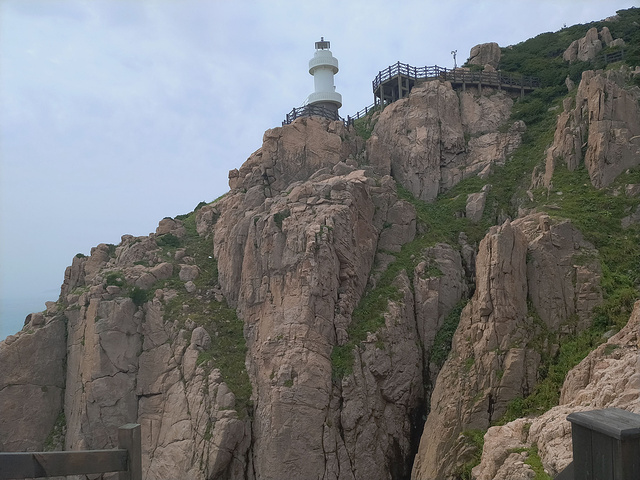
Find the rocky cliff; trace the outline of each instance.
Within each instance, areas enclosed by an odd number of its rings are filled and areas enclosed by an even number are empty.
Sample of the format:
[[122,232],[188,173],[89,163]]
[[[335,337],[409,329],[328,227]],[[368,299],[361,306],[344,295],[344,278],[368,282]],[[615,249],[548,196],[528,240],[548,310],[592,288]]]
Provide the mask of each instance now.
[[[0,449],[19,450],[107,448],[115,444],[118,425],[131,422],[142,424],[145,479],[384,479],[531,478],[535,458],[553,475],[571,461],[566,413],[612,405],[638,412],[638,322],[636,261],[640,259],[637,137],[640,120],[634,70],[616,64],[607,71],[584,70],[579,86],[566,97],[555,85],[524,98],[484,86],[462,90],[438,79],[418,84],[408,97],[377,110],[354,126],[307,116],[265,133],[262,147],[229,176],[230,192],[214,202],[200,205],[190,214],[161,220],[154,234],[140,237],[125,235],[119,245],[97,245],[88,257],[78,254],[66,272],[58,301],[27,317],[23,330],[0,343]],[[495,43],[477,47],[471,65],[510,64],[521,47],[500,50]]]

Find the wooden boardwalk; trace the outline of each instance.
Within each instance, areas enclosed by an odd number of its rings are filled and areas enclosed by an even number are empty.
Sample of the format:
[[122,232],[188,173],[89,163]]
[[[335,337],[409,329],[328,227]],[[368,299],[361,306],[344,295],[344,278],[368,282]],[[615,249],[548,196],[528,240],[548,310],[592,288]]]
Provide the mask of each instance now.
[[523,95],[540,86],[538,78],[499,72],[471,71],[464,69],[449,69],[437,66],[414,67],[410,65],[398,62],[381,71],[372,82],[375,104],[384,104],[393,102],[407,96],[416,83],[431,80],[442,80],[451,82],[454,88],[476,87],[481,91],[483,87],[495,88],[499,90],[516,91]]
[[514,92],[519,92],[521,96],[539,87],[541,82],[537,78],[499,72],[470,71],[465,69],[449,69],[437,66],[414,67],[410,65],[398,62],[379,72],[372,82],[374,97],[374,103],[353,116],[349,116],[345,119],[339,116],[337,112],[313,105],[306,105],[292,110],[282,123],[283,126],[291,123],[297,118],[307,116],[318,116],[330,119],[343,121],[346,127],[355,120],[367,115],[369,111],[379,105],[384,105],[406,97],[417,83],[432,80],[440,80],[449,81],[454,88],[460,88],[464,91],[468,87],[476,87],[481,93],[483,87]]

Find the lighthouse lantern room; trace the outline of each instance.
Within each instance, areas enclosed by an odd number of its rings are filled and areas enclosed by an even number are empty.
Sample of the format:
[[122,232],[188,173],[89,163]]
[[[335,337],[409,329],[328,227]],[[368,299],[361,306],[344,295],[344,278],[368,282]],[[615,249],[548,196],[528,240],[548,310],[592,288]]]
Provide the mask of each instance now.
[[315,91],[307,97],[306,104],[322,107],[337,114],[338,110],[342,105],[342,96],[335,91],[334,80],[334,76],[338,71],[338,60],[334,57],[329,49],[331,43],[322,37],[320,41],[315,43],[316,50],[314,56],[309,62],[309,72],[314,78],[314,83]]

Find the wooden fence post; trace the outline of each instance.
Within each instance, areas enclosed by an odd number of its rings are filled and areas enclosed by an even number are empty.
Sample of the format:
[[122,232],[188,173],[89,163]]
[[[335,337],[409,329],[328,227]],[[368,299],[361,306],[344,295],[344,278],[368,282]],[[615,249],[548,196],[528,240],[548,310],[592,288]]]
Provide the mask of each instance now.
[[128,451],[127,472],[119,472],[119,480],[142,480],[142,470],[141,433],[141,428],[139,424],[126,424],[118,429],[118,447]]
[[573,480],[593,479],[598,480],[636,480],[640,478],[640,415],[616,408],[571,413],[567,418],[572,424],[573,460]]

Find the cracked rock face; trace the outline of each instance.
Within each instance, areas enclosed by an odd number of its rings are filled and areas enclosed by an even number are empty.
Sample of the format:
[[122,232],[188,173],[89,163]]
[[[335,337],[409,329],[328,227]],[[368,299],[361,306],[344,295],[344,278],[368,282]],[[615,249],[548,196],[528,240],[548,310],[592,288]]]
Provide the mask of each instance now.
[[62,408],[64,391],[65,343],[65,328],[64,319],[60,316],[45,316],[33,314],[31,321],[39,324],[0,342],[0,413],[0,451],[40,451]]
[[430,201],[462,180],[476,175],[485,176],[489,174],[493,165],[503,164],[512,151],[520,145],[524,124],[517,121],[506,133],[498,132],[498,128],[508,120],[513,102],[505,92],[492,92],[488,95],[478,95],[471,92],[455,92],[449,82],[429,81],[415,87],[408,97],[390,104],[381,112],[371,137],[367,142],[368,159],[379,174],[389,174],[421,200]]
[[521,462],[528,456],[525,452],[514,455],[513,450],[526,450],[536,445],[545,470],[554,477],[572,461],[571,425],[565,418],[572,412],[615,407],[640,414],[640,352],[639,348],[640,316],[640,303],[636,303],[628,323],[623,329],[591,353],[568,373],[562,389],[560,405],[533,419],[518,419],[503,426],[493,427],[486,432],[481,464],[473,469],[474,477],[480,480],[500,479],[523,480],[531,478],[532,470]]
[[[2,381],[13,385],[0,385],[0,400],[3,413],[20,408],[14,417],[1,416],[2,421],[11,421],[12,428],[1,428],[10,438],[0,438],[6,450],[42,450],[61,411],[66,419],[64,448],[78,450],[110,448],[117,444],[117,430],[121,425],[134,422],[142,425],[143,474],[145,478],[244,479],[246,475],[251,433],[249,421],[236,411],[235,395],[223,380],[218,368],[199,360],[200,353],[212,347],[210,333],[192,323],[184,326],[165,316],[166,304],[179,293],[171,288],[153,288],[174,277],[176,282],[191,282],[200,272],[183,250],[178,248],[170,259],[158,245],[156,239],[168,234],[180,239],[186,235],[182,222],[164,218],[160,223],[155,236],[141,237],[124,236],[117,247],[102,244],[94,248],[90,257],[77,256],[66,272],[60,300],[46,313],[31,315],[22,332],[0,344],[2,364],[11,367]],[[202,303],[217,302],[215,293],[198,289],[196,294]],[[154,297],[137,304],[133,301],[135,289],[142,289]],[[32,368],[24,369],[25,361],[20,358],[29,355]]]
[[[452,350],[437,379],[431,400],[431,407],[414,465],[412,476],[416,478],[448,478],[467,460],[463,430],[485,429],[505,412],[507,403],[515,397],[526,396],[536,384],[541,352],[535,344],[536,335],[545,330],[561,333],[572,333],[589,325],[592,308],[601,302],[600,273],[594,250],[568,222],[553,223],[546,215],[536,214],[491,229],[480,245],[476,265],[476,292],[464,310],[452,342]],[[575,261],[578,256],[595,259],[578,266]],[[539,316],[528,310],[527,299],[531,301]]]
[[[342,162],[327,170],[321,170],[306,181],[295,181],[282,187],[284,194],[272,197],[261,192],[236,190],[221,203],[222,214],[216,225],[215,250],[222,289],[244,319],[248,348],[249,372],[254,390],[254,420],[252,428],[252,463],[256,477],[265,479],[298,478],[355,478],[375,470],[375,478],[387,478],[391,459],[409,457],[409,440],[402,425],[408,423],[402,404],[417,393],[420,378],[391,378],[397,369],[383,360],[375,361],[376,352],[364,353],[356,366],[371,383],[376,376],[386,378],[388,384],[379,390],[374,381],[367,390],[355,383],[335,384],[332,378],[331,354],[333,347],[348,341],[347,331],[352,313],[365,288],[379,241],[393,252],[415,235],[415,212],[411,205],[396,198],[394,182],[389,178],[377,182],[363,171],[347,167]],[[326,160],[336,151],[348,152],[349,148],[328,144],[316,151],[317,157]],[[301,119],[283,130],[282,137],[288,137],[290,129],[312,128],[313,119]],[[368,449],[389,435],[400,446],[388,445]],[[288,152],[298,159],[309,146],[302,144]],[[406,359],[411,365],[421,364],[417,357]],[[366,412],[359,411],[363,401],[369,406]],[[395,388],[407,381],[406,389]],[[420,353],[413,347],[413,357]],[[353,382],[365,381],[358,376]],[[368,397],[375,393],[379,400]]]
[[640,91],[638,87],[628,88],[624,87],[631,74],[629,69],[606,71],[584,71],[578,88],[574,105],[569,98],[565,101],[564,110],[558,117],[553,145],[547,150],[546,167],[543,184],[550,186],[555,166],[558,162],[564,162],[569,170],[573,172],[582,162],[587,167],[592,184],[598,188],[609,186],[618,175],[630,168],[637,166],[640,161],[640,106],[638,102]]

